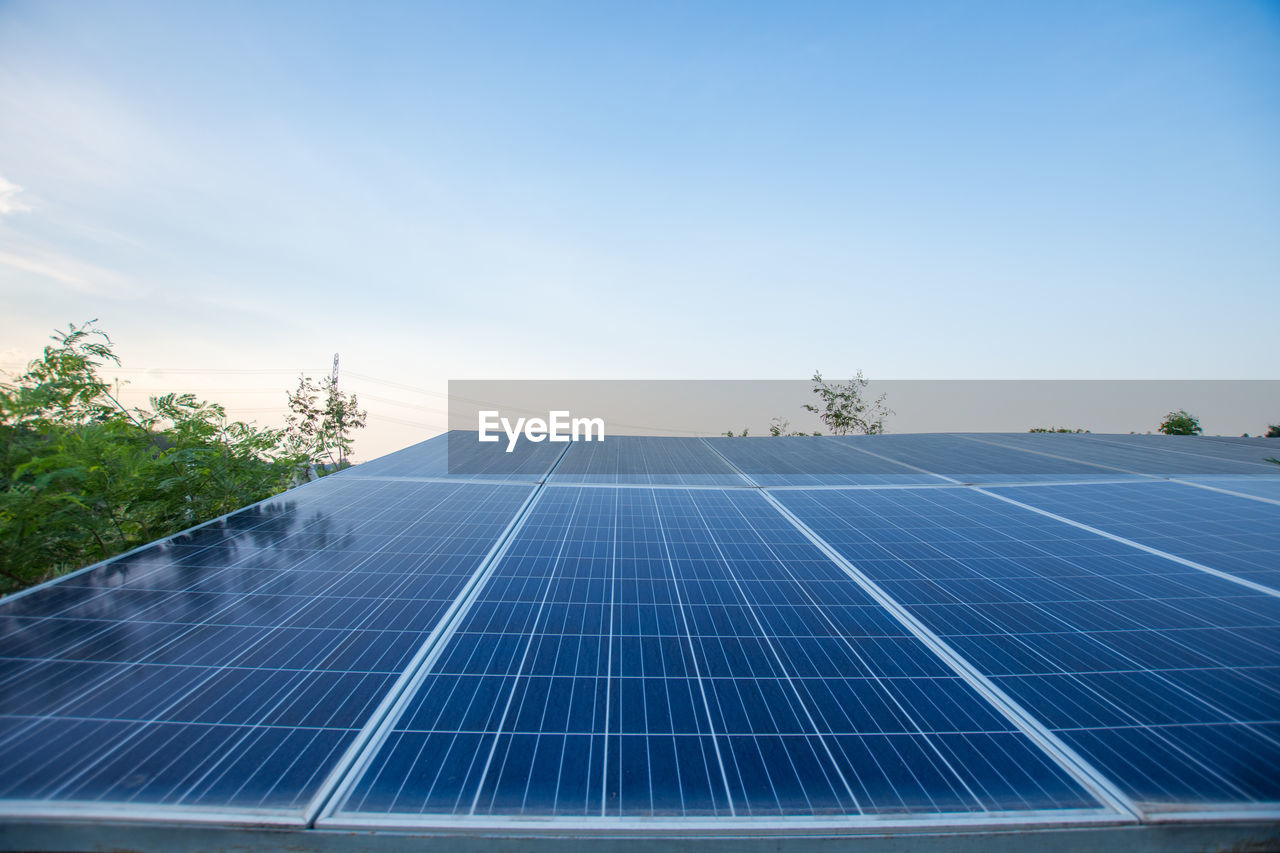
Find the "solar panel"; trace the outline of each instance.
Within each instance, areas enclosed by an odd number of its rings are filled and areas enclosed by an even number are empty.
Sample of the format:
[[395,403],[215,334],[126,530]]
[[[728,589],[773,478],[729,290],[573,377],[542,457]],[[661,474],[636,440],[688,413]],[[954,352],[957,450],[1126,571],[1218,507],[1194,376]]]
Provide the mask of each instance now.
[[551,481],[562,483],[707,485],[714,486],[746,486],[748,481],[702,438],[629,436],[612,436],[605,441],[572,443],[555,470]]
[[1180,482],[1191,483],[1228,493],[1260,499],[1267,502],[1280,503],[1280,478],[1274,477],[1242,476],[1191,476],[1178,478]]
[[1275,467],[1260,459],[1252,461],[1178,449],[1186,447],[1176,442],[1179,437],[1066,435],[1046,434],[1003,434],[998,436],[982,437],[986,441],[1022,450],[1033,450],[1048,457],[1053,456],[1066,458],[1103,467],[1115,473],[1136,473],[1155,476],[1244,474],[1275,475]]
[[[1163,451],[1216,459],[1224,459],[1255,464],[1265,462],[1268,457],[1280,456],[1280,442],[1274,439],[1221,437],[1215,436],[1168,436],[1160,434],[1140,435],[1112,435],[1100,434],[1088,436],[1091,440],[1123,448],[1142,446]],[[1266,468],[1260,468],[1255,473],[1267,474]],[[1280,475],[1280,467],[1272,475]]]
[[532,490],[528,487],[377,482],[325,480],[0,605],[0,765],[0,798],[101,805],[114,809],[145,805],[200,810],[300,813]]
[[545,489],[480,597],[328,825],[413,824],[415,816],[735,816],[925,814],[1099,808],[1076,781],[863,592],[759,495],[750,491]]
[[770,437],[726,438],[706,439],[709,445],[754,483],[762,486],[831,485],[894,485],[939,483],[944,481],[926,472],[919,471],[876,453],[857,451],[830,438],[797,436],[787,436],[784,441]]
[[1275,803],[1280,796],[1280,648],[1280,599],[963,489],[921,491],[781,491],[777,498],[808,526],[1136,800],[1171,807]]
[[953,480],[970,483],[1013,482],[1028,480],[1043,481],[1064,481],[1115,478],[1119,472],[1081,461],[1025,452],[1018,448],[997,445],[980,436],[920,435],[843,436],[834,439],[851,447],[875,453],[882,457]]
[[991,490],[1019,501],[1168,553],[1280,590],[1280,512],[1274,504],[1172,482],[1143,482],[1076,486],[1069,489],[1053,487],[1021,487]]
[[[22,848],[134,847],[136,827],[281,825],[293,830],[257,843],[320,847],[337,837],[310,829],[588,838],[777,836],[815,841],[857,833],[911,832],[915,842],[988,829],[1194,824],[1189,846],[1280,841],[1280,832],[1249,821],[1280,820],[1280,653],[1280,476],[1250,460],[1255,444],[1124,436],[990,435],[742,438],[609,438],[605,443],[478,445],[474,433],[457,432],[355,467],[0,603],[0,839]],[[115,835],[76,836],[80,820],[122,827]]]

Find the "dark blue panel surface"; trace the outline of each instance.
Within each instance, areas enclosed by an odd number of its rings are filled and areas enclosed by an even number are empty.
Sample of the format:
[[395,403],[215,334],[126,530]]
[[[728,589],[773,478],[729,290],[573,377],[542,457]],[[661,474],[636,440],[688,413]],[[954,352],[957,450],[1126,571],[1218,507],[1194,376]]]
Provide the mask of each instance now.
[[[1280,800],[1280,737],[1280,599],[964,489],[780,492],[778,498],[815,531],[1136,800],[1168,804],[1256,803]],[[1063,494],[1091,487],[1062,486]]]
[[244,808],[300,809],[316,793],[321,782],[531,492],[531,487],[363,481],[329,478],[0,605],[0,798]]
[[1066,434],[1028,434],[981,435],[985,439],[1005,446],[1059,456],[1113,470],[1159,477],[1196,474],[1213,475],[1227,474],[1275,476],[1270,466],[1260,458],[1251,458],[1250,453],[1240,458],[1233,453],[1214,450],[1212,444],[1190,446],[1181,440],[1188,437],[1165,436]]
[[573,442],[555,470],[552,481],[566,483],[711,485],[742,486],[747,482],[702,438],[626,436],[609,436],[603,441]]
[[1126,476],[1114,471],[1084,462],[1029,452],[995,443],[986,435],[962,436],[926,434],[905,434],[837,437],[835,441],[961,482],[976,483],[1035,481],[1045,480],[1058,482]]
[[1033,487],[992,490],[1013,499],[1157,549],[1280,590],[1280,505],[1169,482],[1147,482],[1143,483],[1076,486],[1071,488]]
[[754,491],[546,487],[503,560],[338,812],[342,815],[756,816],[973,812],[1097,806],[1090,796],[865,593]]
[[1280,471],[1268,473],[1268,466],[1257,464],[1267,462],[1267,458],[1280,456],[1280,439],[1208,436],[1168,436],[1161,434],[1110,435],[1100,434],[1089,436],[1093,441],[1126,447],[1141,446],[1180,454],[1219,460],[1223,459],[1253,464],[1254,472],[1262,476],[1280,477]]
[[1222,490],[1274,502],[1280,507],[1280,477],[1248,476],[1196,476],[1179,477],[1179,481],[1192,482]]
[[831,437],[786,436],[778,437],[714,438],[705,441],[760,486],[819,485],[879,485],[939,483],[939,479],[873,453],[856,450],[854,446]]

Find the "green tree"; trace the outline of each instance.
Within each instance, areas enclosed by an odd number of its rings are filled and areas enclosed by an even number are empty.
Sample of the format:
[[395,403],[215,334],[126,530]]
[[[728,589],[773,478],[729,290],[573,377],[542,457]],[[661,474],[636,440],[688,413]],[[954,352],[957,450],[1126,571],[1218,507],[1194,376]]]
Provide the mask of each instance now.
[[1167,435],[1200,435],[1203,431],[1197,418],[1184,410],[1167,413],[1157,430]]
[[149,407],[124,407],[100,374],[103,366],[119,363],[108,336],[90,322],[53,335],[53,342],[11,383],[0,383],[0,593],[9,592],[171,534],[268,497],[293,485],[304,461],[284,442],[284,432],[227,420],[224,408],[185,393],[151,397]]
[[851,433],[872,434],[883,433],[886,419],[894,413],[884,405],[886,395],[882,394],[874,400],[868,400],[864,397],[868,383],[859,369],[852,380],[844,383],[824,381],[819,371],[814,373],[813,380],[813,393],[820,398],[820,405],[806,404],[802,408],[816,414],[833,435],[846,435]]
[[310,480],[312,470],[321,476],[351,465],[347,458],[353,447],[353,431],[366,425],[367,412],[359,409],[356,395],[342,392],[331,376],[318,383],[309,377],[300,375],[297,390],[287,393],[290,414],[286,418],[285,442],[293,454],[305,460],[304,477]]
[[1269,427],[1264,437],[1269,438],[1280,438],[1280,425],[1272,424]]

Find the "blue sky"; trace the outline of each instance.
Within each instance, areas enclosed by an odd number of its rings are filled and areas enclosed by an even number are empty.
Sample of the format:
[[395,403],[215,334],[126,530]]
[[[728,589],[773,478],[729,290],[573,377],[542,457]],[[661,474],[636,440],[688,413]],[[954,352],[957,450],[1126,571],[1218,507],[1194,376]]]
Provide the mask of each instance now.
[[209,370],[324,371],[336,350],[372,412],[362,456],[390,450],[443,428],[441,393],[447,378],[803,378],[814,370],[886,378],[1272,378],[1280,288],[1280,6],[1275,3],[783,3],[240,4],[0,2],[0,367],[30,358],[53,327],[97,316],[117,340],[135,390],[193,388],[265,422],[282,402],[287,373],[219,374]]

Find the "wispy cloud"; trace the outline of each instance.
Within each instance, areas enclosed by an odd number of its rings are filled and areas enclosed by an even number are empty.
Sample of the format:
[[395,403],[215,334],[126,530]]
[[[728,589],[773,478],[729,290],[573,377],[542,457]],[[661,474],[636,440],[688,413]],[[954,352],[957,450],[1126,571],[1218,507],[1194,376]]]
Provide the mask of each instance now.
[[80,260],[60,252],[29,245],[16,250],[0,250],[0,266],[27,273],[77,292],[125,299],[137,297],[140,291],[136,285],[118,272]]
[[0,216],[6,216],[21,212],[29,211],[30,207],[23,203],[18,197],[24,190],[19,186],[6,179],[3,175],[0,175]]

